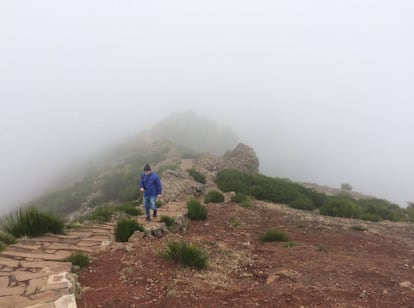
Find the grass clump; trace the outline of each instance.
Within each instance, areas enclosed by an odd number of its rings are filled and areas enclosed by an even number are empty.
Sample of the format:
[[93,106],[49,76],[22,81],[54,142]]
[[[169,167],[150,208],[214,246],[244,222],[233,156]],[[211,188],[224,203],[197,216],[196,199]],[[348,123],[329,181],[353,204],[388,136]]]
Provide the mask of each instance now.
[[171,227],[175,225],[176,221],[175,223],[175,218],[172,217],[167,215],[161,215],[160,220],[160,221],[165,223],[167,227]]
[[223,194],[218,191],[212,190],[214,191],[210,191],[205,197],[205,203],[220,203],[224,202],[225,198]]
[[96,208],[89,214],[81,218],[83,219],[80,220],[85,220],[94,221],[101,222],[99,223],[109,222],[112,216],[112,215],[116,210],[116,208],[112,206],[102,206]]
[[129,238],[135,231],[139,231],[143,232],[145,228],[136,221],[131,219],[123,219],[119,221],[118,220],[115,230],[115,238],[117,242],[127,242]]
[[234,217],[233,217],[229,220],[229,224],[233,227],[239,227],[241,223],[241,222],[238,218]]
[[290,241],[286,242],[283,246],[283,247],[288,248],[297,247],[295,246],[300,246],[300,243],[298,243],[293,241]]
[[281,242],[285,242],[289,241],[288,235],[283,231],[272,229],[271,229],[260,235],[260,241],[265,242],[274,242],[276,241]]
[[191,169],[188,170],[188,171],[191,177],[196,181],[203,184],[206,184],[206,179],[204,175],[197,171],[193,168]]
[[161,253],[161,256],[167,259],[172,260],[181,264],[185,266],[189,266],[191,268],[199,269],[203,269],[207,267],[207,257],[203,250],[195,245],[189,244],[183,241],[172,242],[168,243],[168,247],[166,251]]
[[0,241],[0,252],[5,250],[7,246],[4,242]]
[[248,200],[245,200],[240,203],[240,207],[247,208],[251,208],[253,207],[252,204],[251,200],[247,199]]
[[88,255],[82,252],[78,251],[71,254],[71,256],[67,257],[65,260],[65,261],[70,262],[74,265],[78,266],[81,268],[82,268],[89,265],[90,260]]
[[317,250],[317,251],[322,252],[327,252],[328,250],[328,249],[325,245],[319,244]]
[[157,208],[161,208],[163,206],[163,202],[161,200],[157,200],[156,202],[156,206]]
[[40,236],[47,233],[63,234],[64,222],[60,217],[58,217],[51,213],[46,213],[40,212],[37,208],[33,207],[27,207],[25,208],[20,208],[14,215],[12,214],[6,217],[3,222],[3,227],[6,232],[16,237],[29,236]]
[[139,209],[131,204],[128,204],[128,203],[117,207],[117,210],[120,211],[124,212],[129,215],[132,216],[134,216],[143,215],[143,211],[140,209]]
[[17,242],[16,237],[9,233],[0,231],[0,241],[7,245],[14,244]]
[[237,192],[236,194],[231,197],[231,201],[235,203],[241,203],[248,200],[248,199],[247,195],[243,194],[244,193]]
[[187,216],[192,220],[206,220],[207,218],[208,211],[206,206],[201,204],[198,200],[193,199],[188,202],[187,203],[187,210],[188,208]]
[[359,225],[353,225],[352,227],[351,225],[351,230],[356,231],[361,231],[361,232],[369,230],[367,228]]

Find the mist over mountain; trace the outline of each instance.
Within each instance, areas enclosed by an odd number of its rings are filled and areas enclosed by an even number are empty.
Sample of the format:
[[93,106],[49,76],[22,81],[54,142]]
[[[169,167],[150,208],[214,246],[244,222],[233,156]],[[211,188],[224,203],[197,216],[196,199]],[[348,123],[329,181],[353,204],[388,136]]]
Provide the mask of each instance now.
[[226,151],[234,148],[240,140],[230,127],[221,127],[211,119],[204,117],[193,112],[186,112],[184,113],[176,113],[171,115],[158,123],[151,129],[150,133],[157,139],[166,139],[194,150],[198,152],[210,152],[221,156]]

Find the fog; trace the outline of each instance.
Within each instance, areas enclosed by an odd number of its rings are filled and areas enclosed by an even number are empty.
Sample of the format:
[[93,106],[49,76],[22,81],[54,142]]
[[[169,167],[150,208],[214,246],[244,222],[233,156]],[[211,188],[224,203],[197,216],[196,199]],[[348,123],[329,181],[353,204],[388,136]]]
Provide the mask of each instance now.
[[0,1],[0,211],[4,211],[40,192],[56,181],[56,176],[113,143],[151,127],[171,113],[191,111],[214,120],[220,125],[231,127],[241,140],[255,148],[261,163],[261,171],[265,174],[338,187],[343,182],[351,183],[354,190],[386,198],[403,206],[414,197],[412,186],[414,182],[414,25],[412,1],[336,1],[322,0],[316,1],[64,1]]

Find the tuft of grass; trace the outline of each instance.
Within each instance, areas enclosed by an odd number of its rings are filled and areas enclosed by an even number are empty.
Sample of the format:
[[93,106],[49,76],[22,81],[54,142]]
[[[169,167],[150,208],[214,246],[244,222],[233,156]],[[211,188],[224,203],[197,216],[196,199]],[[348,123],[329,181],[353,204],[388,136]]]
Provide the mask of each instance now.
[[51,213],[40,212],[37,208],[33,207],[28,207],[24,208],[20,208],[13,216],[13,214],[6,216],[3,222],[3,227],[6,232],[16,237],[29,236],[40,236],[46,233],[63,234],[64,224],[63,219]]
[[176,221],[175,223],[175,218],[165,215],[161,215],[160,220],[160,221],[165,223],[167,227],[171,227],[175,225]]
[[131,204],[128,204],[128,203],[117,207],[116,210],[124,212],[129,215],[132,216],[134,216],[143,215],[143,211],[140,209],[139,209]]
[[317,251],[322,252],[327,252],[328,250],[328,249],[325,245],[321,244],[319,244],[317,250]]
[[234,217],[233,217],[229,220],[229,224],[233,227],[239,227],[241,223],[241,222],[238,218]]
[[16,237],[9,233],[0,231],[0,241],[7,245],[14,244],[17,242]]
[[196,181],[203,184],[206,184],[206,179],[204,175],[197,171],[193,168],[188,170],[187,170],[192,178]]
[[88,255],[82,252],[78,251],[73,253],[68,257],[65,260],[65,261],[70,262],[74,265],[76,265],[82,268],[89,265],[90,260]]
[[272,229],[271,229],[260,235],[260,240],[263,242],[274,242],[276,241],[281,242],[285,242],[289,241],[288,235],[283,231]]
[[240,207],[247,208],[251,208],[253,207],[251,202],[248,198],[247,200],[245,200],[240,203]]
[[297,246],[301,246],[299,245],[301,244],[293,241],[289,241],[283,244],[283,247],[290,248]]
[[93,211],[89,214],[81,218],[83,219],[80,220],[85,220],[96,221],[101,223],[105,222],[109,222],[112,216],[112,215],[116,210],[116,208],[112,206],[100,206],[102,207],[98,207]]
[[203,269],[207,267],[207,257],[204,251],[200,248],[192,244],[189,244],[183,241],[178,241],[174,242],[169,242],[166,251],[160,253],[161,256],[167,259],[172,260],[181,264],[185,266],[189,266],[191,268],[199,269]]
[[206,206],[201,204],[198,200],[193,199],[188,202],[187,203],[187,210],[188,208],[187,216],[192,220],[206,220],[207,218],[208,211]]
[[163,202],[161,200],[157,200],[156,202],[156,206],[157,208],[161,208],[163,206]]
[[351,225],[351,230],[356,231],[361,231],[361,232],[369,230],[367,228],[359,225],[353,225],[352,227]]
[[235,203],[242,203],[243,201],[247,201],[248,199],[247,195],[243,194],[244,193],[237,192],[236,194],[231,197],[231,201]]
[[139,231],[143,232],[145,228],[136,221],[131,219],[123,219],[119,221],[118,220],[115,230],[115,238],[117,242],[127,242],[129,238],[135,231]]
[[224,202],[225,198],[223,194],[218,191],[212,190],[214,191],[210,191],[205,197],[205,199],[204,201],[206,204],[211,203],[220,203]]
[[4,242],[0,241],[0,252],[1,252],[5,250],[7,246]]

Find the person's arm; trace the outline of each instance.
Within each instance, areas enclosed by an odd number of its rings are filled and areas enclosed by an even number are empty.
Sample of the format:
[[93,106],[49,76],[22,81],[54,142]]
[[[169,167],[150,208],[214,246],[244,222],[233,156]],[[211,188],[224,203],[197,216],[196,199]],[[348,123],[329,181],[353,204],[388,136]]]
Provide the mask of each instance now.
[[156,182],[157,186],[156,184],[157,190],[157,196],[159,196],[159,198],[162,194],[162,185],[159,177],[158,177]]
[[144,184],[144,176],[145,175],[141,174],[141,178],[139,183],[140,191],[145,191]]

